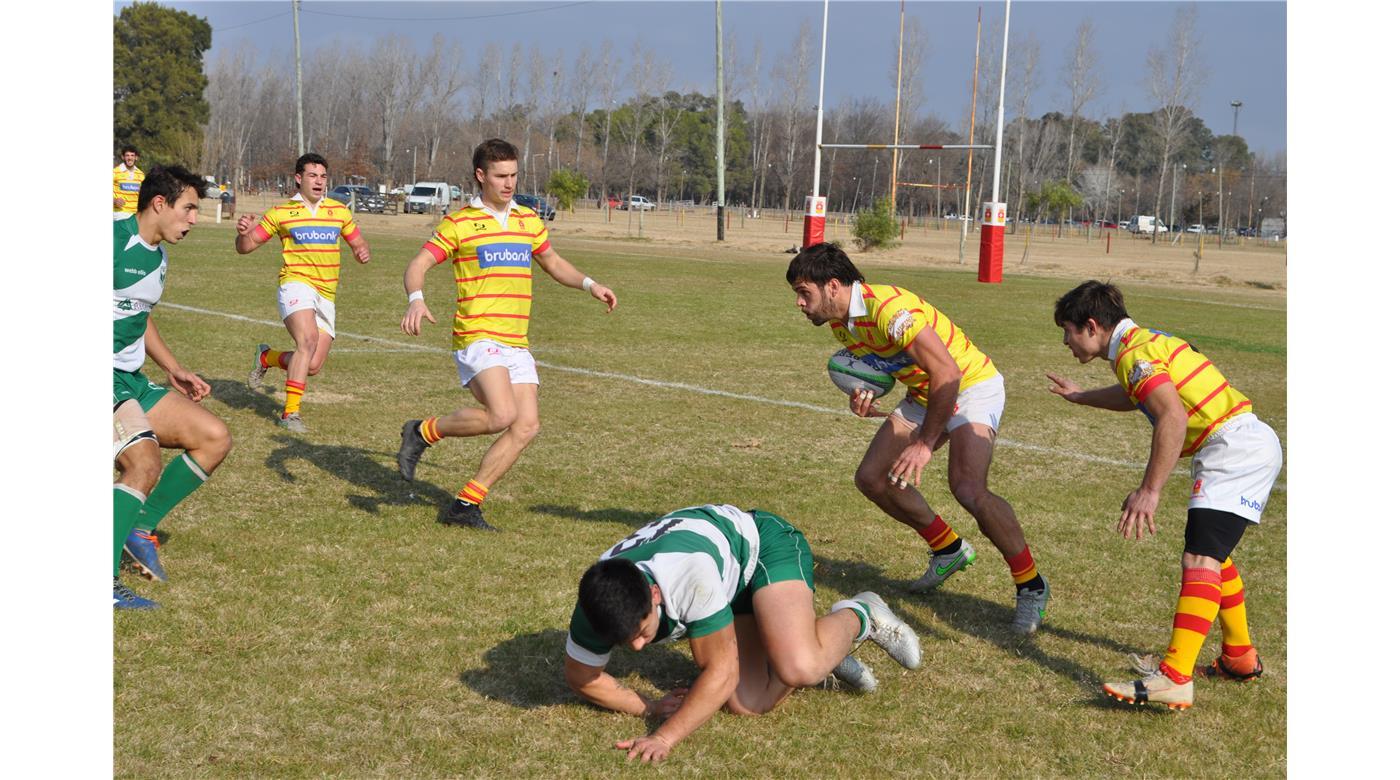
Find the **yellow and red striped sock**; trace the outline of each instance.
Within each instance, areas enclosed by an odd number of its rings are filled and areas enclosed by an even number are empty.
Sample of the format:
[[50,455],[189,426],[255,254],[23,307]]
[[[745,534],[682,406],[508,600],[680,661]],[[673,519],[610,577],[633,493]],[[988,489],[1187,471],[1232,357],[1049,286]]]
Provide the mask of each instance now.
[[424,420],[420,423],[419,430],[420,434],[427,444],[431,445],[441,440],[443,436],[438,429],[438,417],[431,417]]
[[298,413],[305,388],[305,382],[298,382],[288,379],[285,384],[286,392],[286,398],[283,415],[285,417],[294,413]]
[[1013,581],[1018,587],[1038,578],[1038,570],[1028,545],[1021,550],[1021,552],[1011,556],[1003,556],[1010,570]]
[[286,371],[291,357],[295,351],[281,351],[269,349],[261,353],[260,359],[261,363],[264,368],[269,368],[275,365]]
[[1183,569],[1181,586],[1168,653],[1161,664],[1161,669],[1176,682],[1183,683],[1191,678],[1201,648],[1220,609],[1221,601],[1221,574],[1204,568]]
[[1252,647],[1247,625],[1244,586],[1238,570],[1230,557],[1222,564],[1220,610],[1218,616],[1222,631],[1222,652],[1229,657],[1238,657],[1248,652]]
[[457,499],[472,504],[481,505],[484,500],[490,488],[482,485],[475,480],[470,480],[461,490],[457,495]]
[[918,534],[926,541],[930,549],[936,552],[940,551],[954,544],[960,538],[940,516],[935,513],[933,521],[930,525],[922,529],[918,530]]

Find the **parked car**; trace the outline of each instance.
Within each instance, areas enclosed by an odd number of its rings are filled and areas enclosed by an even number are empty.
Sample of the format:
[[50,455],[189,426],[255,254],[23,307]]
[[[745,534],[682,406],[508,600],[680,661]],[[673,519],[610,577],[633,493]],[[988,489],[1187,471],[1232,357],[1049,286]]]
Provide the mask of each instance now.
[[461,200],[463,196],[461,188],[456,185],[450,185],[450,196],[453,201]]
[[633,195],[621,205],[622,210],[636,210],[643,211],[652,210],[656,207],[650,200],[643,196],[637,195]]
[[408,193],[403,210],[409,213],[438,213],[444,215],[448,213],[450,202],[450,186],[445,182],[416,182]]
[[1199,224],[1192,224],[1187,228],[1185,232],[1192,234],[1197,234],[1204,233],[1205,229],[1203,225]]
[[616,196],[609,196],[607,200],[607,207],[611,209],[619,209],[624,207],[622,203]]
[[1168,232],[1167,226],[1157,221],[1155,217],[1147,215],[1139,215],[1131,218],[1129,222],[1129,228],[1133,233],[1138,234],[1147,233],[1147,234]]
[[377,213],[385,213],[386,201],[384,197],[366,185],[341,185],[332,189],[329,194],[330,197],[346,205],[356,212]]
[[1118,229],[1126,230],[1130,230],[1131,222],[1128,220],[1122,220],[1117,223]]
[[533,210],[543,219],[547,221],[551,221],[555,219],[556,211],[547,201],[544,197],[532,194],[522,194],[518,193],[514,195],[514,199],[517,204],[524,206]]

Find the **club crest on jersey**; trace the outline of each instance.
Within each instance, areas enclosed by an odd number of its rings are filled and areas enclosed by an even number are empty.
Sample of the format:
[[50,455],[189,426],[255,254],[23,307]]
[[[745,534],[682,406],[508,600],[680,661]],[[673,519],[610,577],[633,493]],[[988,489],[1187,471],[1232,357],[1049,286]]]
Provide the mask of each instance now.
[[481,268],[504,267],[529,267],[531,260],[530,246],[526,244],[506,243],[499,243],[479,246],[476,251]]
[[913,323],[914,319],[913,313],[906,309],[901,309],[895,313],[888,326],[887,331],[891,340],[898,342]]
[[338,242],[340,233],[335,227],[298,226],[289,228],[289,232],[296,243],[306,245],[333,245]]
[[1140,360],[1134,363],[1129,378],[1129,384],[1135,385],[1152,375],[1153,371],[1153,366],[1151,362],[1144,360]]

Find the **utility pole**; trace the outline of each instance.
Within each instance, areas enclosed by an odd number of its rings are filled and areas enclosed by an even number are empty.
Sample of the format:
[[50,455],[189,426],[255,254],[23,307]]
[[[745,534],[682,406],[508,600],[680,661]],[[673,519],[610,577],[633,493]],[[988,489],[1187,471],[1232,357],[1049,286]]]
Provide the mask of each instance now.
[[299,29],[299,14],[300,0],[292,0],[294,35],[295,61],[295,82],[296,104],[298,147],[298,155],[306,154],[304,129],[301,49],[301,43]]
[[725,187],[724,179],[725,159],[724,147],[725,127],[725,109],[723,81],[722,0],[716,0],[716,62],[717,84],[717,112],[716,159],[717,171],[716,226],[718,241],[725,241],[724,209]]

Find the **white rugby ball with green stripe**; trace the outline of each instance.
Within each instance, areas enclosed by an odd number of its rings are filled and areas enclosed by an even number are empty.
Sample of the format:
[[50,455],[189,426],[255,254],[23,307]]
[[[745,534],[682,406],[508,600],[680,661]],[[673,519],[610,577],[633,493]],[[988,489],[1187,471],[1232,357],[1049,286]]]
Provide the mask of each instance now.
[[832,355],[828,362],[828,373],[833,383],[848,397],[857,390],[869,390],[876,399],[889,393],[896,383],[895,377],[862,360],[847,349],[843,348]]

